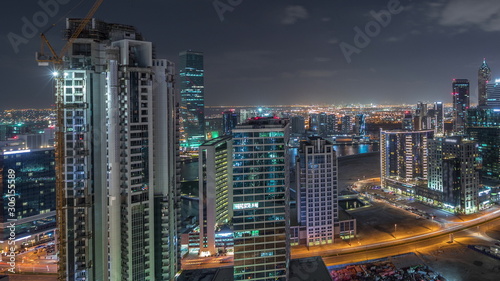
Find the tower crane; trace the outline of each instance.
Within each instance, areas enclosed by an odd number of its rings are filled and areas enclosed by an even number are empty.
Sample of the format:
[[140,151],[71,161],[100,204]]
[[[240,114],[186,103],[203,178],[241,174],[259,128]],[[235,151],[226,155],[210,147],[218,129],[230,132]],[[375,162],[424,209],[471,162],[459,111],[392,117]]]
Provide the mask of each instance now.
[[[66,270],[67,266],[65,262],[67,253],[66,244],[67,240],[66,233],[66,219],[65,212],[67,208],[65,192],[64,175],[65,152],[64,147],[64,134],[65,130],[64,119],[64,76],[62,72],[64,68],[64,63],[63,58],[66,53],[72,44],[79,36],[90,21],[104,0],[97,0],[92,7],[86,16],[80,23],[73,34],[69,38],[59,53],[57,53],[43,32],[40,34],[41,42],[41,47],[40,52],[36,54],[36,60],[40,66],[48,66],[52,64],[54,71],[54,77],[56,84],[56,91],[55,95],[56,99],[56,115],[57,120],[55,141],[56,179],[56,207],[57,241],[57,246],[59,253],[58,280],[66,280]],[[50,55],[44,54],[44,48],[45,44],[50,49]]]

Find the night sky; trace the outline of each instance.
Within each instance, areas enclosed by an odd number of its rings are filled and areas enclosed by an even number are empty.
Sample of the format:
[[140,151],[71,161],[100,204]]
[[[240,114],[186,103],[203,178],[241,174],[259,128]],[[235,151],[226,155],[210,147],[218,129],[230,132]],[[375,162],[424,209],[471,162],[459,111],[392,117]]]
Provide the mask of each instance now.
[[[265,0],[105,0],[95,16],[104,21],[134,25],[150,41],[156,45],[157,58],[166,58],[177,63],[179,51],[189,49],[205,52],[205,90],[206,105],[332,104],[367,103],[387,104],[443,101],[451,102],[451,79],[456,78],[470,79],[472,101],[477,103],[477,71],[485,56],[494,76],[500,78],[500,0],[440,0],[436,1],[386,0]],[[59,9],[44,22],[43,10],[35,0],[25,1],[6,1],[2,5],[0,53],[1,59],[1,94],[0,109],[17,108],[42,108],[50,106],[53,102],[49,68],[36,66],[35,54],[40,45],[38,33],[57,23],[47,34],[58,50],[62,45],[62,31],[65,17],[85,17],[94,0],[73,0],[40,0],[44,2],[59,1]],[[33,23],[33,15],[40,15],[36,35],[22,32],[24,18]],[[382,24],[375,24],[373,14],[381,10],[392,10],[391,19],[382,16]],[[364,30],[368,25],[371,41],[354,40],[357,30]],[[20,41],[17,52],[9,40],[15,37]],[[352,54],[345,59],[341,46]]]

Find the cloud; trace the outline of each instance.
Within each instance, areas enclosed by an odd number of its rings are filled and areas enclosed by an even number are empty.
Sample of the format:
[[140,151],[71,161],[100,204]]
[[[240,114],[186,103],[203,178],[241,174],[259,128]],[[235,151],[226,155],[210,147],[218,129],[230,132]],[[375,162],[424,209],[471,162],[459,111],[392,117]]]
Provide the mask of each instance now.
[[309,13],[304,7],[299,5],[294,5],[296,6],[290,6],[286,7],[285,12],[285,14],[281,21],[282,24],[288,25],[295,24],[298,20],[302,19],[306,19],[309,17]]
[[337,71],[316,70],[315,70],[303,70],[305,71],[300,71],[299,74],[301,77],[314,78],[322,78],[331,77],[337,74]]
[[333,38],[329,40],[328,39],[328,43],[334,45],[339,43],[339,40],[337,38]]
[[331,58],[323,57],[315,57],[314,60],[316,62],[326,62],[331,61]]
[[[443,26],[468,28],[473,27],[477,27],[487,32],[500,31],[500,1],[496,0],[483,0],[479,1],[475,0],[454,0],[452,1],[448,1],[446,5],[442,7],[438,4],[430,6],[433,13],[433,15],[438,15],[438,22]],[[440,13],[436,13],[436,10],[441,11]]]
[[385,41],[390,42],[397,42],[402,40],[402,37],[401,37],[391,36],[393,37],[390,37]]

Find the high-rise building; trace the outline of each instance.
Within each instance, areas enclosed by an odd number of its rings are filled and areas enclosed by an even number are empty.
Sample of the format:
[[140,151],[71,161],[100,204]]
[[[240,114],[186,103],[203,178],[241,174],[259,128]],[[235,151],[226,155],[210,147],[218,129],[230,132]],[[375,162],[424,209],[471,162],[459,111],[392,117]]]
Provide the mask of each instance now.
[[289,163],[287,150],[289,125],[286,119],[256,117],[238,126],[233,131],[233,195],[234,259],[234,280],[288,280],[288,267],[290,255],[289,242]]
[[[56,226],[55,207],[55,155],[54,148],[13,150],[4,150],[4,146],[0,151],[0,189],[1,195],[0,199],[2,207],[0,211],[0,247],[6,254],[11,247],[18,248],[22,246],[30,246],[54,238]],[[8,240],[12,233],[9,227],[11,222],[15,222],[15,241]]]
[[239,114],[233,110],[229,110],[231,111],[226,111],[222,113],[223,117],[223,134],[226,135],[231,135],[232,133],[233,128],[239,123]]
[[406,111],[405,110],[404,115],[402,122],[402,129],[405,130],[410,130],[410,131],[414,129],[414,124],[413,115],[411,111]]
[[354,131],[355,134],[359,136],[364,136],[366,133],[366,126],[365,115],[363,114],[357,114],[355,118]]
[[498,79],[493,82],[486,85],[486,99],[485,104],[480,108],[500,109],[500,79]]
[[335,224],[339,222],[338,211],[337,159],[336,153],[331,143],[320,138],[314,138],[301,142],[299,154],[297,157],[297,215],[299,226],[305,226],[306,232],[306,245],[311,246],[329,244],[334,243],[335,229]]
[[319,134],[320,127],[320,123],[319,114],[315,113],[309,115],[309,131],[313,134]]
[[338,133],[337,124],[337,116],[334,114],[330,114],[328,115],[327,116],[327,131],[326,135],[328,136],[332,136]]
[[428,122],[428,117],[427,119],[428,111],[427,104],[420,102],[417,105],[414,118],[414,127],[413,129],[417,131],[420,130],[425,130],[430,129],[427,122]]
[[456,212],[456,213],[469,214],[477,212],[479,207],[479,166],[478,159],[479,155],[476,143],[459,136],[454,137],[440,138],[429,141],[428,189],[440,192],[442,196],[439,200],[443,208]]
[[484,59],[482,64],[479,69],[478,74],[478,106],[486,106],[487,94],[486,86],[491,79],[491,70],[487,64],[485,59]]
[[294,116],[290,118],[291,124],[291,134],[294,135],[304,135],[305,133],[305,118],[302,116]]
[[428,141],[434,137],[434,130],[414,131],[380,131],[381,169],[381,183],[384,188],[391,186],[392,182],[412,182],[422,180],[427,180],[428,148]]
[[500,110],[496,109],[470,109],[468,112],[468,118],[466,131],[469,138],[478,143],[479,153],[482,159],[482,166],[481,177],[490,180],[500,183]]
[[[64,181],[66,198],[64,209],[66,221],[65,229],[60,233],[62,254],[59,259],[67,280],[172,280],[179,267],[180,246],[177,242],[179,217],[177,205],[180,198],[177,160],[178,154],[176,107],[173,88],[175,72],[173,63],[162,59],[154,59],[152,43],[144,41],[140,33],[132,26],[106,23],[93,19],[75,41],[71,44],[64,68],[57,80],[64,96],[64,143]],[[67,33],[68,39],[81,23],[82,19],[67,19]]]
[[346,135],[352,133],[352,123],[351,116],[347,115],[341,117],[341,133]]
[[204,110],[205,106],[204,87],[204,56],[202,52],[186,51],[180,52],[180,62],[179,66],[180,72],[180,88],[181,102],[180,100],[181,110],[182,124],[184,131],[186,142],[184,145],[188,147],[197,147],[203,143],[205,139],[205,129]]
[[469,91],[470,87],[469,80],[465,79],[454,79],[452,85],[453,104],[453,108],[454,126],[453,128],[454,132],[459,134],[464,133],[467,110],[469,109],[470,105],[470,95]]
[[233,197],[232,190],[232,140],[230,136],[224,136],[203,143],[199,148],[199,224],[200,230],[199,234],[200,238],[200,254],[207,254],[212,255],[218,253],[215,236],[217,228],[229,222],[232,217],[232,201]]
[[444,107],[442,102],[436,102],[434,105],[433,125],[433,129],[434,129],[436,134],[439,135],[443,135],[444,133]]

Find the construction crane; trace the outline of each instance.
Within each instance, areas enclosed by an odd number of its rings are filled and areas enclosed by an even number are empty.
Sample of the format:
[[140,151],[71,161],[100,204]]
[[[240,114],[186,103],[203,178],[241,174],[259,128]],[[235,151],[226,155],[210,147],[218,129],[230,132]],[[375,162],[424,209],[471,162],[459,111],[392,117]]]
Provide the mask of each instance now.
[[[65,154],[64,145],[64,135],[65,131],[64,118],[64,73],[63,75],[64,63],[63,58],[66,53],[72,44],[79,36],[90,21],[104,0],[97,0],[93,5],[91,9],[86,16],[80,23],[73,34],[69,38],[59,53],[57,53],[50,43],[45,34],[41,33],[41,47],[40,52],[35,55],[39,66],[48,66],[52,64],[54,71],[54,77],[56,84],[56,91],[55,95],[56,99],[56,112],[57,120],[55,141],[56,179],[56,206],[57,242],[57,247],[59,251],[58,280],[66,280],[66,257],[67,253],[66,244],[67,240],[66,233],[66,217],[65,215],[67,207],[65,192],[64,173]],[[51,53],[50,57],[44,54],[44,45],[47,45]]]

